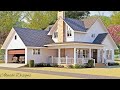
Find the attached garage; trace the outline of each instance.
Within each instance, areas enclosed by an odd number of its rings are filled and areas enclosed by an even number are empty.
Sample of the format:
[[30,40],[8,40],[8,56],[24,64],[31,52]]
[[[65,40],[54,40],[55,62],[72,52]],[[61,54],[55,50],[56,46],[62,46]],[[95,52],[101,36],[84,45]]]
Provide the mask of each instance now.
[[25,50],[24,49],[22,50],[8,50],[8,54],[25,54]]
[[17,50],[8,50],[8,62],[11,63],[25,63],[25,49],[21,49]]

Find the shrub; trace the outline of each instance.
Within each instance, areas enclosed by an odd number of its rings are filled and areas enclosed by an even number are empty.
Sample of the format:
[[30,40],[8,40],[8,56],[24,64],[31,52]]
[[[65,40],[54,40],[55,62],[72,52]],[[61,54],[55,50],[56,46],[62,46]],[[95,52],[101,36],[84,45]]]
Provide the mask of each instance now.
[[58,65],[59,68],[64,68],[64,66],[62,65]]
[[114,65],[118,65],[120,64],[116,62],[115,64],[114,62]]
[[54,63],[53,62],[52,67],[58,67],[58,64]]
[[29,63],[29,67],[34,67],[34,60],[30,60]]
[[76,68],[80,68],[80,65],[79,64],[75,64],[74,68],[75,67]]
[[29,64],[26,64],[25,67],[29,67]]
[[48,63],[39,63],[35,64],[35,67],[50,67],[52,66]]
[[67,65],[67,68],[74,68],[74,66],[72,65]]
[[94,67],[94,61],[92,60],[88,60],[88,62],[85,67],[87,68],[91,68]]
[[120,64],[116,62],[108,62],[108,66],[115,66]]

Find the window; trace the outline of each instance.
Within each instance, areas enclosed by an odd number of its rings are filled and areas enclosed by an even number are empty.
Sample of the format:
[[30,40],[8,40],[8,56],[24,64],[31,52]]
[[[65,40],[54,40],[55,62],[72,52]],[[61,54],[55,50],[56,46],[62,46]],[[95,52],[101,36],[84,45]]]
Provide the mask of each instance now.
[[110,60],[112,59],[112,50],[106,50],[106,58]]
[[40,53],[40,49],[33,49],[33,55],[39,55]]
[[57,38],[58,36],[58,32],[54,32],[54,38]]
[[15,39],[16,41],[17,37],[15,34]]
[[78,58],[88,58],[88,53],[89,55],[87,48],[86,50],[78,49],[77,52]]
[[95,34],[93,34],[90,36],[94,38],[95,36]]
[[71,33],[70,27],[67,31],[67,35],[68,37],[72,36],[72,31]]

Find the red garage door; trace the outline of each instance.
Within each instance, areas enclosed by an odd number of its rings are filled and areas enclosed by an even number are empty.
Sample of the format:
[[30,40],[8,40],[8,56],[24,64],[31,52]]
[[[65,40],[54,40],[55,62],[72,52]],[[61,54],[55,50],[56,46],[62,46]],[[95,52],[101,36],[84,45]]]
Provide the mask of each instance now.
[[8,54],[25,54],[25,50],[8,50]]

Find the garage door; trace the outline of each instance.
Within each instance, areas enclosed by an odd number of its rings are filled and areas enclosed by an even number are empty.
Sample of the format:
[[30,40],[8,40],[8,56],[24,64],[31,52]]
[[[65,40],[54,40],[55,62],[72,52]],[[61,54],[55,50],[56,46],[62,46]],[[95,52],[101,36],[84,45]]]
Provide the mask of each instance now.
[[8,50],[8,54],[25,54],[25,50]]

